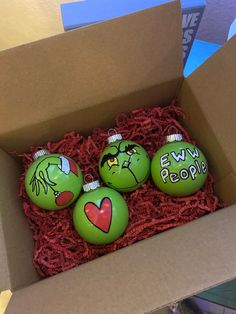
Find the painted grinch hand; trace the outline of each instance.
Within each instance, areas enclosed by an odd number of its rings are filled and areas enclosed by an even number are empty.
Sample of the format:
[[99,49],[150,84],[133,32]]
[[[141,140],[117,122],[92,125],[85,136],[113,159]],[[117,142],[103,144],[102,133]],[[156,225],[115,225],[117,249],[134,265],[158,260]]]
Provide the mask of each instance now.
[[31,200],[37,205],[42,208],[51,210],[63,208],[71,204],[78,196],[82,187],[82,174],[77,164],[70,158],[57,154],[49,154],[43,150],[36,153],[36,159],[29,169],[26,174],[25,184],[27,193]]
[[[71,171],[76,175],[78,175],[78,172],[74,163],[73,163],[63,156],[57,157],[55,157],[51,156],[44,159],[38,164],[35,170],[32,178],[30,182],[32,189],[33,193],[35,190],[36,192],[37,197],[40,193],[40,187],[41,185],[44,190],[45,195],[46,194],[48,193],[48,189],[50,188],[56,193],[60,193],[53,189],[53,185],[54,186],[58,185],[56,183],[51,181],[49,177],[49,173],[50,169],[48,169],[52,166],[57,166],[64,174],[68,175]],[[74,169],[71,170],[70,163]]]

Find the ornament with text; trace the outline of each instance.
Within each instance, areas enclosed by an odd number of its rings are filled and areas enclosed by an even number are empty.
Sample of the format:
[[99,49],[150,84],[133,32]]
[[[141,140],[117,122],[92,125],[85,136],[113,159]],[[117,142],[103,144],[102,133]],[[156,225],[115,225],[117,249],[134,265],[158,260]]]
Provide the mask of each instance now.
[[159,189],[169,195],[174,196],[186,196],[191,195],[199,190],[205,183],[208,173],[208,165],[205,157],[199,148],[189,143],[182,140],[183,138],[181,134],[173,134],[168,136],[167,137],[167,143],[157,151],[153,158],[151,165],[151,173],[154,182]]

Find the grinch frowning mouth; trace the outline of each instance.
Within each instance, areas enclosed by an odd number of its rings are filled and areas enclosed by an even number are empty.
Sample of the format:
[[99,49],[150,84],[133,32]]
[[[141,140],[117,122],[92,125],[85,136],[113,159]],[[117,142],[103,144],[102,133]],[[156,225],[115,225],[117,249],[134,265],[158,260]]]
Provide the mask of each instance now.
[[106,148],[100,159],[99,164],[100,173],[104,182],[109,186],[119,191],[126,192],[134,190],[145,182],[147,178],[149,173],[150,163],[149,158],[146,152],[139,144],[129,141],[117,141]]

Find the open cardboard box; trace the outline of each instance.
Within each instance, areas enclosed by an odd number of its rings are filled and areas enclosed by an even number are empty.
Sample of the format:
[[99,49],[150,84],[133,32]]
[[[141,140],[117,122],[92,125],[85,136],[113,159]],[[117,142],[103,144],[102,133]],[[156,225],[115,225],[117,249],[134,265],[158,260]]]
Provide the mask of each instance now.
[[[10,289],[14,292],[7,311],[11,314],[76,313],[120,313],[149,313],[176,301],[236,277],[236,227],[236,192],[235,170],[236,153],[235,132],[236,110],[235,104],[236,94],[236,38],[232,39],[206,63],[187,79],[183,79],[181,31],[181,9],[178,1],[171,1],[166,4],[137,13],[70,32],[27,45],[0,52],[0,104],[1,108],[0,123],[0,163],[1,167],[0,188],[0,290]],[[74,129],[87,134],[94,126],[112,127],[116,113],[129,110],[135,107],[156,104],[167,105],[173,97],[178,97],[180,104],[189,116],[187,127],[207,156],[211,170],[216,180],[215,191],[230,206],[224,209],[182,226],[163,233],[45,280],[40,280],[32,265],[33,240],[18,197],[18,180],[23,167],[7,152],[27,150],[30,145],[35,145],[60,138],[64,132]]]

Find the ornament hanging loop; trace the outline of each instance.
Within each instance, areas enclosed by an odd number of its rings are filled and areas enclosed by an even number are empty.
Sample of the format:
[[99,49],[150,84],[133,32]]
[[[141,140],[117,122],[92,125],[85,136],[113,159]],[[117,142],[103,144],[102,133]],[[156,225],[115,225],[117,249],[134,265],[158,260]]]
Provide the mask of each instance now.
[[94,178],[92,174],[86,174],[84,177],[84,184],[88,184],[92,182],[93,180],[94,182]]
[[108,144],[110,144],[116,141],[121,140],[122,140],[122,135],[118,133],[117,132],[115,129],[109,129],[108,132],[108,136],[109,136],[107,140],[108,142]]
[[171,126],[167,129],[167,135],[177,134],[180,133],[176,126],[173,125]]
[[51,153],[47,150],[45,149],[41,149],[37,151],[33,154],[33,160],[37,160],[39,157],[50,154]]
[[111,127],[108,131],[108,136],[110,137],[116,135],[117,133],[116,129],[112,128]]
[[173,125],[169,127],[167,131],[168,135],[166,137],[166,143],[174,142],[177,141],[181,141],[183,140],[183,136],[179,131],[176,126]]

